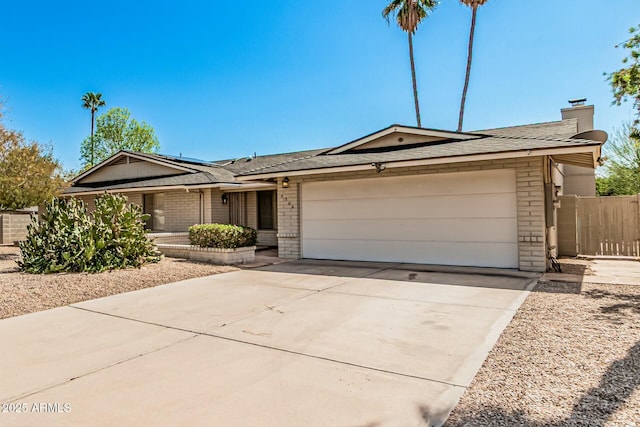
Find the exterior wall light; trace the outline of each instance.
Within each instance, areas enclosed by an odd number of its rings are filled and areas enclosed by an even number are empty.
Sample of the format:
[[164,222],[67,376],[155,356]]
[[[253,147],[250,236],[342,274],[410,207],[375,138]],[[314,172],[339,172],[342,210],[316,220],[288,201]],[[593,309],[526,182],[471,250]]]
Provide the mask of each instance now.
[[370,165],[374,167],[375,167],[377,173],[380,173],[386,169],[386,165],[385,165],[381,163],[375,162]]
[[282,181],[282,188],[288,188],[289,186],[289,179],[288,177],[284,177]]
[[228,195],[225,193],[223,193],[221,197],[221,200],[223,205],[227,205],[228,203]]

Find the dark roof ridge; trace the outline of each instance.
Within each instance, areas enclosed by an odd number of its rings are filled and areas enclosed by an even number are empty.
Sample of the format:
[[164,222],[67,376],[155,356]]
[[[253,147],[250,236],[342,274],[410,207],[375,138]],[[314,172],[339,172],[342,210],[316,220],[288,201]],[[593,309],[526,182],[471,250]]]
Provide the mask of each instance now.
[[238,175],[242,175],[256,172],[261,170],[283,165],[290,163],[308,159],[316,156],[318,154],[313,154],[315,155],[303,156],[305,157],[292,158],[285,161],[268,165],[263,166],[248,170]]

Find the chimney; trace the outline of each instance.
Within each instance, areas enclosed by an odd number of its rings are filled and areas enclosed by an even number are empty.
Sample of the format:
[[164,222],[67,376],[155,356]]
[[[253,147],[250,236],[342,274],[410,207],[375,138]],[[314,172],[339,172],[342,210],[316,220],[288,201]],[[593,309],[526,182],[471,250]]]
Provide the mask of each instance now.
[[568,100],[572,107],[561,109],[562,118],[563,120],[575,118],[577,119],[577,133],[595,129],[594,128],[594,105],[585,105],[587,98],[580,98],[578,99],[574,99]]

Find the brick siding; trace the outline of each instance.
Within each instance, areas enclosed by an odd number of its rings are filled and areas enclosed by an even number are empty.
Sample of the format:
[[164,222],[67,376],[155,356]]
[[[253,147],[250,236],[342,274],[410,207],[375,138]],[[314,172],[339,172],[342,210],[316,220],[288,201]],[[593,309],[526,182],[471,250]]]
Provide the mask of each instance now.
[[[516,170],[516,185],[519,261],[519,269],[526,271],[544,271],[546,267],[545,240],[545,222],[543,168],[543,157],[456,163],[440,165],[386,169],[382,175],[386,177],[409,175],[459,172],[508,168]],[[289,188],[282,188],[281,180],[278,181],[277,199],[278,209],[278,244],[279,256],[285,258],[301,258],[300,221],[300,185],[305,182],[353,179],[381,177],[373,170],[327,174],[321,174],[299,177],[290,177]]]

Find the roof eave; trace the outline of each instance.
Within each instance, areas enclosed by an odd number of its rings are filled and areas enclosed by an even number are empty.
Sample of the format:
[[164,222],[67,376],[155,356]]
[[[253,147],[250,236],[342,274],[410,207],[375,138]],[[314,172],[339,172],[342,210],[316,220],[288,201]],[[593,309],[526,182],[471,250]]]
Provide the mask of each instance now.
[[171,168],[185,172],[194,172],[194,169],[179,166],[168,162],[164,162],[160,160],[146,156],[142,153],[138,153],[126,150],[121,150],[116,153],[76,177],[70,181],[72,185],[93,173],[99,169],[107,165],[117,158],[124,156],[128,156],[153,163],[162,165]]
[[[592,153],[594,160],[593,167],[597,167],[597,160],[599,157],[601,143],[595,143],[576,147],[565,147],[533,149],[478,154],[442,157],[425,159],[380,162],[385,165],[387,169],[416,166],[423,166],[452,163],[515,158],[523,158],[559,154],[582,153]],[[309,169],[284,171],[269,173],[236,176],[237,181],[250,181],[262,179],[269,179],[287,176],[300,176],[318,174],[370,170],[374,167],[368,162],[364,164]]]
[[195,184],[191,185],[185,184],[169,186],[155,186],[141,187],[119,188],[104,188],[85,191],[67,193],[63,191],[62,196],[79,196],[100,194],[109,193],[153,192],[161,191],[182,190],[187,191],[214,188],[226,191],[240,191],[261,190],[276,189],[276,183],[252,182],[231,183],[229,182],[219,182],[208,184]]
[[343,152],[362,145],[377,139],[397,132],[425,136],[434,136],[462,140],[475,139],[481,137],[481,134],[473,133],[468,133],[422,128],[400,125],[395,124],[337,147],[327,151],[325,154],[330,155],[339,154]]

